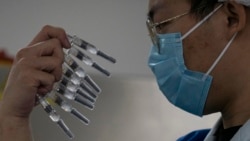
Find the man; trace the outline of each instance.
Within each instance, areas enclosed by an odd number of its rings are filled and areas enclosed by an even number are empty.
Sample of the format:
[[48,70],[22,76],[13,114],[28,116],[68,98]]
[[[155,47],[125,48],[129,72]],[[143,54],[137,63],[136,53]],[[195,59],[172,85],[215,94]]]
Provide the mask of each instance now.
[[194,132],[178,140],[187,140],[226,141],[231,139],[235,141],[249,141],[250,137],[248,132],[250,128],[250,121],[248,122],[250,115],[250,67],[249,63],[250,55],[249,39],[250,31],[250,10],[248,7],[250,4],[250,0],[155,0],[150,0],[147,24],[153,45],[149,59],[149,65],[156,77],[159,87],[168,100],[176,106],[194,115],[201,116],[217,112],[221,113],[222,117],[211,131],[205,130]]
[[[219,2],[216,0],[150,0],[147,24],[154,45],[149,58],[149,65],[156,76],[157,81],[161,90],[171,103],[190,113],[201,116],[216,112],[222,112],[222,118],[215,127],[207,136],[205,140],[232,140],[236,141],[243,140],[250,140],[248,130],[250,128],[248,120],[250,116],[249,103],[250,96],[249,93],[250,66],[248,64],[250,48],[248,46],[249,42],[248,35],[250,31],[248,0],[242,0]],[[59,79],[61,74],[60,71],[63,58],[62,47],[69,47],[64,30],[53,27],[46,26],[31,43],[29,46],[23,49],[18,53],[11,71],[0,107],[0,140],[9,141],[28,141],[32,140],[31,133],[29,126],[29,115],[35,103],[35,96],[37,93],[42,95],[51,90],[53,83]],[[179,140],[203,140],[208,132],[204,131],[192,133]]]

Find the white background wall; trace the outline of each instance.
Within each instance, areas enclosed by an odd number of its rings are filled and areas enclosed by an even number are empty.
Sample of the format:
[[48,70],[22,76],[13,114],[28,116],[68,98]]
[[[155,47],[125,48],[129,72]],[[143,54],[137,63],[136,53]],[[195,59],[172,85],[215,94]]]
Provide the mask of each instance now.
[[[15,54],[19,48],[25,47],[42,27],[47,24],[63,27],[68,33],[77,35],[97,46],[99,48],[117,58],[119,63],[111,68],[114,73],[145,74],[149,74],[146,64],[148,52],[150,45],[150,40],[147,36],[147,32],[145,23],[147,8],[147,1],[143,0],[1,0],[0,9],[1,28],[0,29],[0,46],[7,48],[11,54]],[[108,63],[103,65],[109,65]]]
[[[76,136],[75,141],[80,141],[84,140],[93,141],[110,141],[145,140],[149,141],[154,140],[174,140],[179,136],[184,134],[194,129],[210,127],[218,117],[218,115],[214,115],[203,118],[199,118],[186,113],[170,105],[161,93],[159,92],[152,75],[147,66],[147,58],[150,47],[150,40],[147,36],[147,32],[145,24],[147,8],[147,1],[143,0],[42,0],[1,0],[0,9],[0,46],[13,55],[21,48],[26,46],[32,38],[44,25],[48,24],[63,27],[69,34],[75,34],[92,43],[102,50],[108,53],[117,59],[118,63],[114,65],[93,56],[91,56],[102,65],[109,69],[113,74],[113,78],[107,79],[92,69],[87,69],[88,72],[93,75],[95,79],[103,89],[103,93],[98,99],[95,111],[89,111],[76,104],[77,107],[90,118],[92,122],[89,126],[81,125],[78,121],[64,113],[59,111],[63,116]],[[32,115],[32,120],[34,132],[34,138],[37,140],[67,140],[57,126],[52,123],[44,112],[39,106]]]

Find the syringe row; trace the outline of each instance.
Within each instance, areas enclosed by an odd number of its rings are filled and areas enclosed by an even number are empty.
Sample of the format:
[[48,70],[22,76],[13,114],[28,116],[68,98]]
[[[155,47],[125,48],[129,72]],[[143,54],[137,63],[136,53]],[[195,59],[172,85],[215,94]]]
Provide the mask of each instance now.
[[86,51],[90,53],[101,57],[113,63],[116,63],[116,60],[112,57],[108,55],[101,51],[93,45],[83,40],[76,36],[68,35],[68,39],[71,44],[71,48],[64,51],[65,56],[63,66],[62,64],[63,75],[60,81],[54,84],[53,90],[44,97],[37,95],[40,103],[53,122],[57,123],[57,124],[71,140],[74,136],[71,131],[60,116],[47,100],[51,100],[62,109],[78,118],[82,122],[88,125],[90,121],[67,101],[66,99],[74,101],[81,104],[88,109],[93,110],[95,106],[95,103],[99,93],[101,93],[101,89],[85,71],[77,62],[78,61],[82,62],[85,64],[94,68],[107,76],[111,76],[111,73],[98,64],[90,57],[83,52]]
[[112,57],[106,54],[97,48],[93,45],[76,36],[74,36],[76,35],[72,36],[68,34],[68,39],[73,47],[75,45],[82,49],[88,51],[89,53],[97,55],[113,63],[116,63],[116,59],[115,59]]

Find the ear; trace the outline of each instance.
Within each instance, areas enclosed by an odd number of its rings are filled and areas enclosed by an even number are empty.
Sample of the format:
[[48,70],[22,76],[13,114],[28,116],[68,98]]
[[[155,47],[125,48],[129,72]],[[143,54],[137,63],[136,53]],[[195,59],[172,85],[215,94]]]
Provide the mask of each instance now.
[[240,31],[245,28],[246,24],[246,15],[245,6],[234,1],[228,1],[230,2],[225,2],[224,9],[226,13],[227,19],[227,24],[229,31],[229,35],[233,35],[235,33]]

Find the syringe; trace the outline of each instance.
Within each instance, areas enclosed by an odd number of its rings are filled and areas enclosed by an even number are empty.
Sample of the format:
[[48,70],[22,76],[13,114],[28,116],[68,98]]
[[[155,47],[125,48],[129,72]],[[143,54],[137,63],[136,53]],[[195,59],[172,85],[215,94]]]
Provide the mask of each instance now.
[[[63,76],[59,83],[66,87],[66,88],[72,92],[80,94],[82,96],[92,102],[93,102],[97,101],[95,100],[97,97],[97,95],[93,92],[89,89],[91,88],[86,87],[83,83],[83,86],[81,86],[78,84],[76,84],[69,80],[67,77]],[[85,93],[85,92],[80,89],[83,88],[88,94]]]
[[58,84],[54,84],[54,91],[55,89],[57,93],[64,96],[66,98],[70,100],[73,100],[81,104],[87,108],[91,110],[95,109],[94,108],[94,103],[89,101],[90,100],[85,100],[87,99],[83,98],[77,94],[70,91],[62,85]]
[[111,76],[110,72],[92,60],[92,58],[85,54],[88,52],[92,54],[97,55],[113,63],[116,63],[116,60],[110,56],[104,53],[98,49],[93,45],[81,39],[76,36],[67,35],[69,40],[71,44],[71,48],[64,50],[65,55],[64,62],[62,66],[63,70],[63,76],[60,82],[55,83],[52,91],[44,97],[37,95],[38,99],[40,103],[44,109],[49,115],[50,119],[54,122],[58,124],[58,125],[71,140],[74,136],[70,130],[59,115],[56,112],[51,105],[47,102],[45,98],[52,98],[56,104],[60,106],[63,110],[72,114],[81,120],[84,124],[89,124],[90,121],[74,107],[68,103],[66,99],[62,98],[62,96],[70,100],[73,100],[83,105],[88,109],[93,110],[95,105],[96,99],[98,95],[101,91],[101,89],[84,70],[81,66],[78,65],[76,61],[80,61],[96,69],[107,76]]
[[50,98],[59,106],[66,112],[70,113],[80,120],[83,123],[87,125],[88,125],[90,121],[89,120],[88,118],[87,118],[75,108],[73,106],[63,99],[58,95],[57,95],[54,93],[50,93],[49,95],[49,99]]
[[92,88],[97,92],[100,93],[101,91],[100,87],[92,80],[90,76],[86,74],[84,70],[80,67],[76,68],[74,73],[71,69],[70,69],[67,67],[68,65],[64,63],[62,67],[64,76],[65,76],[71,81],[75,84],[80,85],[81,83],[85,83],[85,82]]
[[74,35],[75,36],[68,35],[68,38],[72,45],[73,44],[74,44],[83,49],[93,54],[100,56],[109,61],[113,63],[116,63],[116,59],[115,59],[112,57],[104,53],[98,49],[93,45],[89,43]]
[[[109,77],[111,75],[110,72],[105,69],[101,66],[99,65],[88,56],[82,52],[77,49],[76,48],[73,44],[72,47],[66,51],[64,51],[68,54],[66,55],[65,56],[65,62],[69,64],[69,66],[73,65],[74,65],[74,61],[76,63],[74,59],[69,55],[71,55],[82,61],[87,65],[92,67]],[[73,67],[75,66],[71,66]]]
[[50,118],[53,122],[57,123],[57,124],[71,140],[72,139],[74,138],[74,135],[68,127],[64,122],[62,118],[61,118],[59,114],[56,113],[56,111],[44,98],[37,94],[37,97],[44,110],[48,113]]

